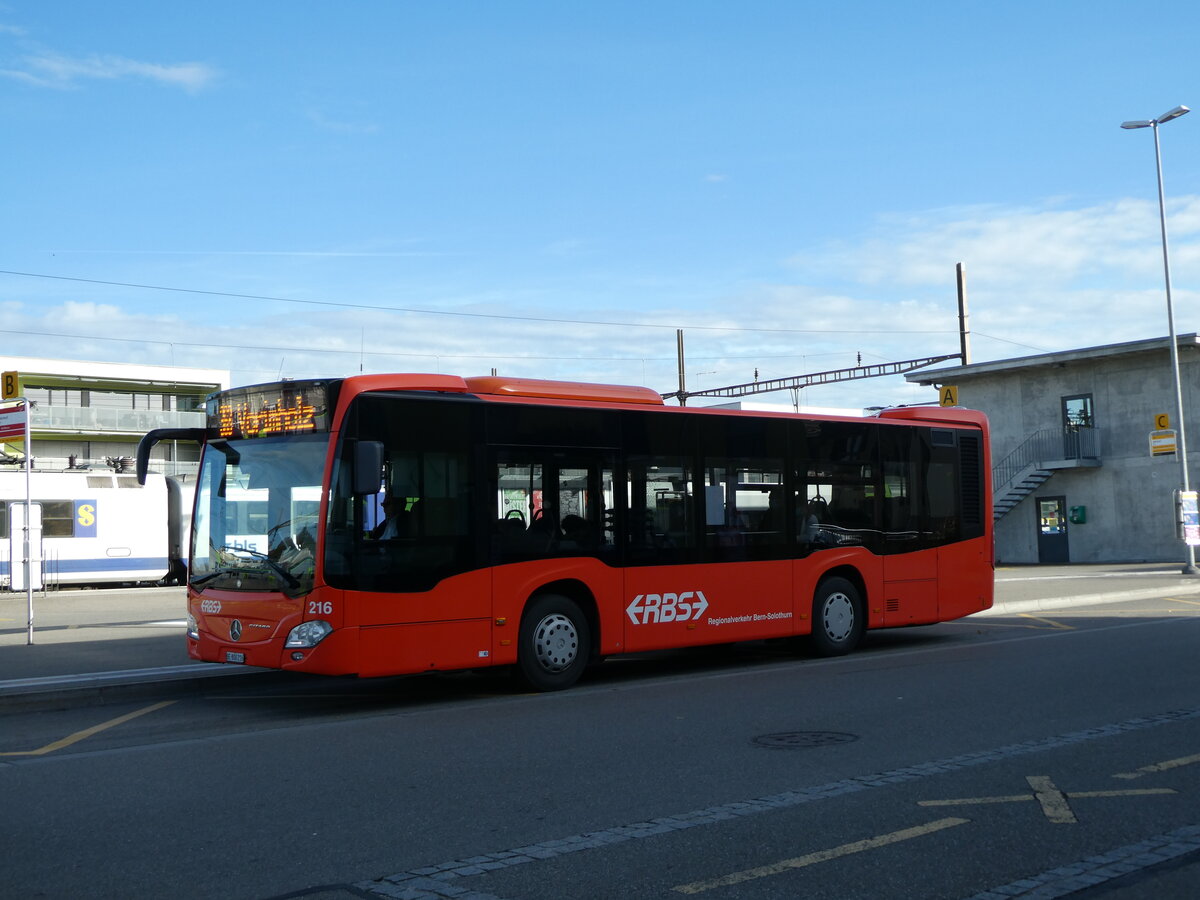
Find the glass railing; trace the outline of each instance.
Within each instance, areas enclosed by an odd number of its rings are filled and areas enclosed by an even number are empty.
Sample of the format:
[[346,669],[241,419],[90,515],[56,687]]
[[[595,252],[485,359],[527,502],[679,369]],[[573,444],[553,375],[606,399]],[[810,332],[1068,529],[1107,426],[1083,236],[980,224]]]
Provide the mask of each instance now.
[[38,406],[32,410],[31,427],[34,432],[67,431],[74,433],[105,434],[143,434],[155,428],[182,428],[205,427],[205,412],[189,412],[127,409],[96,407],[68,407]]

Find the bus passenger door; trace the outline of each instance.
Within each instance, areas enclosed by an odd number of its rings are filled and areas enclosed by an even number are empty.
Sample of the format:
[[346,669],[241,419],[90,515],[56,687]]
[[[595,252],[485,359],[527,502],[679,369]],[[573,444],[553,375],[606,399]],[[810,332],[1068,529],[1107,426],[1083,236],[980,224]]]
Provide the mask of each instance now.
[[883,624],[889,626],[932,622],[938,619],[938,568],[939,552],[934,545],[928,515],[928,473],[930,447],[922,429],[905,429],[895,435],[886,434],[881,441],[882,494],[880,501],[882,530],[883,576],[884,595],[871,603],[872,610],[882,606]]
[[[592,449],[495,446],[488,459],[490,500],[486,511],[493,590],[492,618],[518,622],[527,599],[550,584],[561,583],[563,592],[585,593],[595,599],[601,654],[621,650],[620,568],[616,567],[614,461],[613,453]],[[503,649],[497,648],[497,658],[503,658]]]
[[698,560],[698,542],[695,500],[695,473],[691,458],[680,453],[649,456],[636,455],[628,458],[626,493],[626,539],[627,567],[623,570],[624,592],[621,602],[626,652],[695,643],[696,618],[703,615],[708,602],[699,579],[704,567],[684,565]]

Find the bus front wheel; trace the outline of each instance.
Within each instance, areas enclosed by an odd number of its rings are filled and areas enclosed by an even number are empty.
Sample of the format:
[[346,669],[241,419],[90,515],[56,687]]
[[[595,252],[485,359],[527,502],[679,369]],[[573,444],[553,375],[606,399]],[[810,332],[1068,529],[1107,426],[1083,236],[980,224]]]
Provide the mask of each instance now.
[[551,691],[567,688],[576,682],[588,664],[591,644],[588,620],[575,602],[562,595],[546,594],[533,598],[522,618],[519,638],[518,657],[518,672],[523,682],[534,690]]
[[832,577],[822,581],[818,586],[813,600],[812,630],[810,642],[813,651],[820,656],[837,656],[847,654],[855,648],[861,639],[865,630],[865,610],[858,588],[849,580],[838,577]]

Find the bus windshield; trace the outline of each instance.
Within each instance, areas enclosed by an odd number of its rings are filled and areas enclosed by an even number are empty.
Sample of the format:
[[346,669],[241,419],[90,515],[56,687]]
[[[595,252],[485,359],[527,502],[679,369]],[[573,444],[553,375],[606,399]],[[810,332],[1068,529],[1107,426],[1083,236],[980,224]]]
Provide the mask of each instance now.
[[322,478],[328,435],[316,434],[211,442],[206,445],[202,459],[194,516],[189,583],[196,588],[214,587],[226,590],[259,591],[280,591],[289,596],[298,596],[312,590]]

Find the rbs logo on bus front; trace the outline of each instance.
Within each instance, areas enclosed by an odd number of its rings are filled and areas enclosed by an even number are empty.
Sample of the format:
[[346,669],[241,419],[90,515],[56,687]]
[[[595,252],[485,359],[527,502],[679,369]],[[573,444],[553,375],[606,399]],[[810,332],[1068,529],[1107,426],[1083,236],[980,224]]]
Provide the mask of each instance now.
[[684,622],[691,620],[698,620],[707,609],[709,604],[703,593],[698,590],[680,593],[640,594],[636,596],[626,610],[629,617],[634,625],[653,623]]

